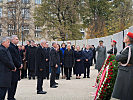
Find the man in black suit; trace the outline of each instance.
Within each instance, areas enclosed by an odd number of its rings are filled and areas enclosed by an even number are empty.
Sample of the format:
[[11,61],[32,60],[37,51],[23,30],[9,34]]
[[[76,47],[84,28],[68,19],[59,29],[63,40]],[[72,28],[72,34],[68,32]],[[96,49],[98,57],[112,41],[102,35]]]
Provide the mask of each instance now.
[[45,59],[46,59],[45,53],[43,49],[46,43],[45,41],[42,41],[40,45],[37,49],[36,54],[36,67],[37,81],[37,94],[45,94],[48,92],[43,91],[42,87],[43,83],[43,80],[45,76],[46,72],[46,63]]
[[43,48],[43,49],[45,53],[46,57],[45,62],[46,60],[46,77],[48,81],[49,79],[49,57],[50,47],[49,47],[47,42],[46,41],[45,48]]
[[9,48],[9,50],[11,54],[13,61],[14,64],[17,69],[16,68],[16,72],[12,72],[12,77],[11,86],[8,90],[8,100],[16,100],[14,97],[16,93],[17,86],[18,82],[20,79],[20,70],[22,69],[23,65],[22,66],[22,61],[21,57],[20,52],[17,45],[19,41],[18,37],[15,35],[14,34],[11,38],[11,42]]
[[50,87],[53,88],[57,88],[57,86],[55,85],[59,84],[55,82],[56,73],[56,69],[57,69],[60,63],[59,57],[60,59],[59,55],[56,50],[57,45],[54,41],[52,44],[52,47],[50,51],[50,62],[51,72],[50,83]]
[[[26,43],[28,44],[26,45],[25,46],[25,50],[27,51],[30,46],[31,41],[29,40],[28,39]],[[27,78],[27,74],[28,62],[26,62],[26,68],[24,70],[24,78]]]
[[12,75],[12,71],[16,71],[16,69],[13,62],[12,58],[8,49],[10,42],[8,38],[6,37],[2,37],[1,41],[0,50],[0,56],[1,54],[0,59],[0,100],[5,100],[5,96],[7,91],[10,86],[11,88],[11,81]]

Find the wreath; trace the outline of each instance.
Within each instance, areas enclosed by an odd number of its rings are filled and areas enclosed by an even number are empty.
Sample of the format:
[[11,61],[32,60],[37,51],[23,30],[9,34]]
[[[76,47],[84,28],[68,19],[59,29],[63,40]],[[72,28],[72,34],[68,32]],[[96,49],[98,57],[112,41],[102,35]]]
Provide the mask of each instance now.
[[118,63],[115,59],[116,56],[112,54],[113,55],[109,55],[107,59],[105,60],[104,64],[101,69],[97,77],[96,82],[97,92],[96,90],[95,99],[93,100],[110,100],[113,90],[117,74],[118,70]]

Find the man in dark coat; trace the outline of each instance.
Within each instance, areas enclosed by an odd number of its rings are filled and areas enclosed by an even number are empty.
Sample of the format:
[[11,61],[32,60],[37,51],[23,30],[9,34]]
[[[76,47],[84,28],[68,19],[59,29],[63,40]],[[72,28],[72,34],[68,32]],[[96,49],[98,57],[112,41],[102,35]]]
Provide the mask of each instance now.
[[124,48],[120,54],[116,56],[116,59],[119,63],[120,64],[119,67],[117,76],[114,88],[112,95],[112,97],[117,99],[124,100],[133,100],[133,33],[129,32],[124,39],[125,44],[126,42],[127,47]]
[[3,37],[1,40],[0,51],[0,56],[1,54],[0,59],[0,100],[5,100],[5,96],[8,89],[9,88],[11,87],[12,71],[16,71],[16,69],[13,62],[11,55],[8,49],[10,42],[8,38],[7,37]]
[[92,44],[91,49],[93,53],[92,63],[91,66],[93,64],[93,60],[94,60],[94,64],[96,64],[96,52],[94,44],[93,46]]
[[[26,65],[24,69],[24,78],[27,78],[27,72],[28,66],[28,62],[26,62]],[[28,44],[26,45],[25,46],[25,50],[26,52],[29,46],[30,48],[30,45],[31,41],[29,40],[28,39],[26,43]],[[25,53],[25,55],[26,55],[26,54]]]
[[46,59],[45,53],[43,49],[45,45],[46,42],[44,41],[42,41],[40,46],[37,48],[36,57],[36,68],[37,82],[37,94],[45,94],[48,92],[43,91],[42,84],[43,86],[43,80],[45,76],[46,72],[46,63],[45,59]]
[[64,53],[64,66],[66,69],[66,78],[67,76],[66,80],[70,80],[72,69],[72,68],[74,64],[74,52],[71,48],[71,45],[69,44],[68,43],[67,48]]
[[109,54],[113,54],[116,55],[117,53],[117,49],[116,45],[117,43],[114,39],[111,43],[112,48],[106,52]]
[[16,91],[18,82],[20,79],[20,70],[22,69],[23,65],[22,66],[22,61],[21,57],[20,52],[17,45],[19,41],[17,36],[15,35],[13,35],[11,39],[11,44],[10,42],[9,50],[11,54],[13,61],[14,64],[17,69],[16,68],[16,72],[12,72],[12,79],[11,86],[8,90],[8,100],[15,100],[14,96],[15,96]]
[[57,86],[55,85],[59,84],[55,82],[56,72],[57,68],[60,64],[59,56],[56,50],[57,45],[54,41],[52,44],[52,47],[50,51],[50,57],[49,55],[50,60],[49,58],[50,62],[51,72],[50,83],[50,87],[53,88],[57,88]]
[[26,52],[26,60],[28,64],[28,73],[29,77],[28,75],[29,79],[30,80],[32,76],[34,80],[35,78],[35,57],[36,49],[35,45],[34,47],[35,43],[32,39],[31,44],[30,48],[29,46]]
[[46,66],[46,77],[48,81],[49,79],[49,58],[50,46],[49,48],[48,43],[46,43],[45,47],[43,49],[45,53],[46,59],[45,58],[46,63],[45,68]]
[[90,67],[93,56],[93,53],[91,49],[90,51],[90,45],[88,45],[87,44],[86,49],[84,52],[84,69],[85,69],[84,73],[84,77],[82,78],[86,78],[86,68],[87,70],[87,78],[90,78]]

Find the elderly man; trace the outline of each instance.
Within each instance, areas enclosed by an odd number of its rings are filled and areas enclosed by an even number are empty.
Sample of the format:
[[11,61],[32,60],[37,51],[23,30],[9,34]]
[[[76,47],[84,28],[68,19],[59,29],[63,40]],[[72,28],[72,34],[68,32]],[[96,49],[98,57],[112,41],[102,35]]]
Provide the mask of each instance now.
[[9,50],[11,54],[13,61],[14,64],[17,69],[16,68],[16,72],[12,72],[12,77],[11,86],[8,90],[8,100],[16,100],[14,97],[16,93],[17,86],[18,82],[20,79],[20,70],[22,69],[23,65],[22,66],[22,61],[21,57],[20,52],[17,45],[19,41],[18,37],[15,35],[14,34],[11,38],[11,42],[9,48]]
[[50,87],[53,88],[57,88],[57,86],[55,85],[59,84],[55,82],[56,72],[57,69],[60,63],[59,56],[56,50],[57,46],[57,45],[54,41],[52,44],[52,47],[50,51],[50,62],[51,72],[50,83]]
[[1,54],[0,61],[0,100],[5,100],[5,96],[8,89],[9,88],[11,87],[12,71],[16,71],[16,69],[13,63],[13,61],[10,53],[8,49],[10,43],[9,38],[5,37],[2,37],[1,41],[0,50],[0,56]]
[[90,51],[90,45],[87,45],[85,50],[84,51],[84,69],[85,69],[84,73],[84,77],[82,78],[86,78],[86,68],[87,70],[87,78],[90,78],[90,70],[91,62],[93,57],[93,53],[91,49]]
[[45,59],[46,63],[46,65],[45,63],[46,67],[46,77],[48,81],[49,79],[49,56],[50,48],[48,42],[47,43],[46,41],[45,46],[43,49],[45,53],[46,57],[45,56],[46,60]]
[[46,72],[46,59],[45,61],[46,58],[45,53],[43,49],[46,43],[45,41],[41,41],[41,43],[39,47],[37,48],[36,57],[36,67],[37,81],[37,94],[45,94],[48,92],[43,91],[42,87],[43,83],[43,80],[45,76]]

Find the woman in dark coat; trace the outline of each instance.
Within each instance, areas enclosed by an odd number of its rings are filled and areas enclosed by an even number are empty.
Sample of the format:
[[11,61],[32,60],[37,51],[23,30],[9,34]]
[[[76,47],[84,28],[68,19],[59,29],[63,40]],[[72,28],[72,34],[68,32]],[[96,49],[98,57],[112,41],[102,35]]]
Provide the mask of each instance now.
[[60,63],[60,64],[57,69],[56,75],[56,79],[59,80],[60,72],[60,70],[62,62],[62,51],[60,50],[60,46],[61,45],[57,44],[57,52],[60,58],[59,57]]
[[64,66],[66,69],[66,78],[67,76],[66,80],[70,80],[70,76],[71,76],[72,69],[74,62],[74,53],[72,49],[71,50],[71,45],[69,43],[67,46],[67,50],[65,50],[64,55]]
[[83,56],[84,56],[82,51],[80,50],[80,46],[77,46],[77,52],[76,50],[74,54],[75,58],[75,69],[76,79],[80,79],[81,74],[84,73],[84,66],[83,59],[84,61]]

